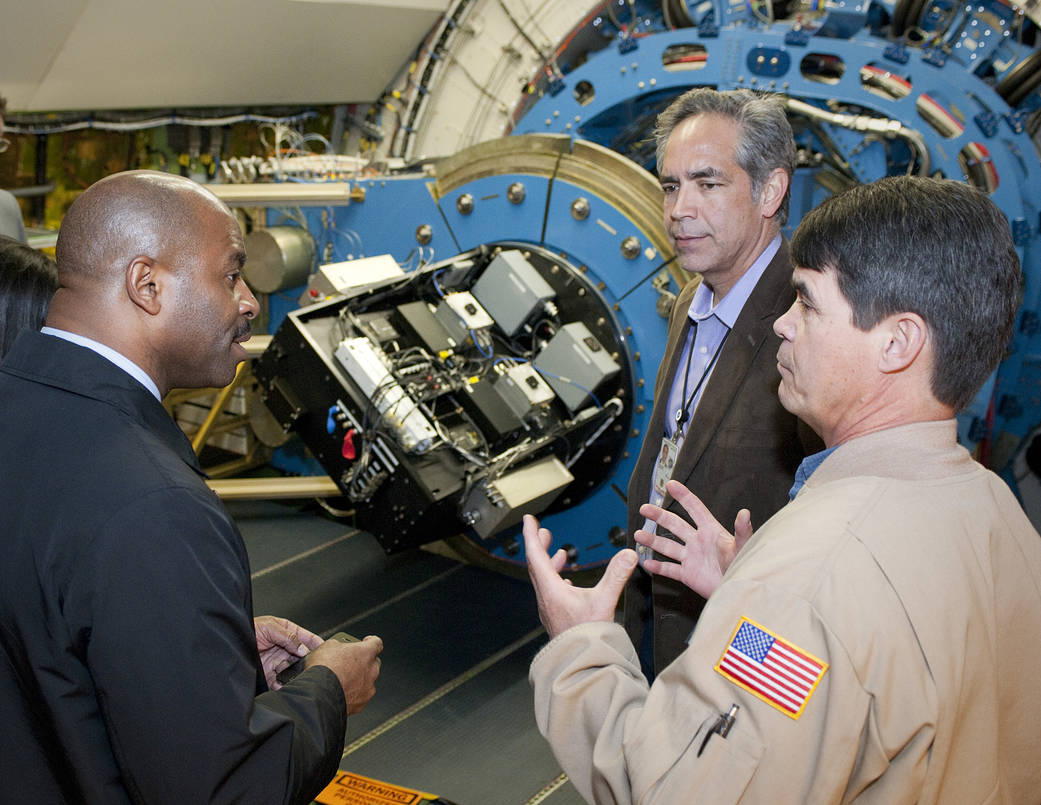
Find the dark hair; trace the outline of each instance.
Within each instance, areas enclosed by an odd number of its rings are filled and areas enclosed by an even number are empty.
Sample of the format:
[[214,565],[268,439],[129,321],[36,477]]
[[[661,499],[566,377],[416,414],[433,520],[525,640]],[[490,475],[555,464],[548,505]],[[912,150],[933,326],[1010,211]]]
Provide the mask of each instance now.
[[734,145],[735,162],[749,175],[753,200],[759,199],[770,175],[777,168],[783,169],[789,178],[789,188],[774,217],[779,227],[787,222],[790,200],[790,181],[795,168],[796,150],[792,130],[785,113],[785,102],[780,96],[743,89],[720,92],[712,89],[702,87],[692,89],[679,96],[658,116],[655,129],[657,169],[660,175],[668,139],[675,127],[688,118],[704,114],[713,114],[733,119],[740,127],[741,134]]
[[893,313],[913,312],[923,317],[935,346],[931,389],[935,399],[957,411],[964,410],[1002,358],[1011,337],[1021,284],[1020,265],[1006,217],[984,193],[958,181],[907,176],[886,178],[853,188],[826,200],[803,219],[790,241],[794,265],[811,270],[835,270],[840,291],[853,309],[853,324],[864,332]]
[[0,236],[0,360],[7,353],[19,331],[29,328],[38,330],[45,321],[50,301],[58,286],[57,268],[53,260],[42,253],[14,239]]

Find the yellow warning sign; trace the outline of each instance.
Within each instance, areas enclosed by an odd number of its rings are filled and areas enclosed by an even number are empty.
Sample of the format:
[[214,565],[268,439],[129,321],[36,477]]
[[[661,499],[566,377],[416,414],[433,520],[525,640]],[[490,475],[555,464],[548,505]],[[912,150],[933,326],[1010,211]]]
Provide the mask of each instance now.
[[437,800],[438,796],[406,788],[348,772],[339,772],[333,780],[316,798],[315,802],[327,805],[419,805]]

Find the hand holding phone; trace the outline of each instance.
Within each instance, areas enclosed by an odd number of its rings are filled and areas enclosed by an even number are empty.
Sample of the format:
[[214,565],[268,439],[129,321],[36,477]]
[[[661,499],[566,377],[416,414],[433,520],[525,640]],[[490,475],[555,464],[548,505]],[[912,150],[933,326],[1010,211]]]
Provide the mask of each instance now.
[[[305,655],[294,662],[276,674],[276,680],[281,685],[285,685],[301,673],[306,668],[307,660],[309,655]],[[336,640],[343,643],[358,642],[359,639],[344,632],[339,632],[330,637],[329,640]]]

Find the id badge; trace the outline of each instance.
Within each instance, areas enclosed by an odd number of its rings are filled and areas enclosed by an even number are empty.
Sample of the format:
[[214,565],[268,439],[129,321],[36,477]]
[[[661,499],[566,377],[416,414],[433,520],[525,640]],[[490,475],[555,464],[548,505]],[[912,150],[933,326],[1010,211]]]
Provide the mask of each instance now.
[[679,450],[678,442],[667,437],[663,437],[660,451],[655,469],[653,481],[653,489],[663,500],[666,495],[666,484],[672,477]]

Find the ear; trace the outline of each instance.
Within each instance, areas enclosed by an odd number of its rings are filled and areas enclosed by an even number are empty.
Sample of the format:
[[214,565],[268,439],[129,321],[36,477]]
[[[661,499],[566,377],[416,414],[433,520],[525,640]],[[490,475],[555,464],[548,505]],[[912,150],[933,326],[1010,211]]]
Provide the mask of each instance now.
[[125,284],[127,295],[132,302],[149,315],[157,315],[161,309],[158,271],[155,263],[150,257],[138,256],[133,259],[126,269]]
[[776,168],[771,173],[763,187],[759,203],[763,217],[770,218],[774,216],[782,203],[789,186],[789,178],[786,172],[780,168]]
[[893,373],[905,370],[916,361],[928,342],[928,330],[924,321],[918,314],[907,312],[893,315],[880,324],[881,328],[880,333],[884,336],[885,340],[880,358],[879,369],[884,373]]

